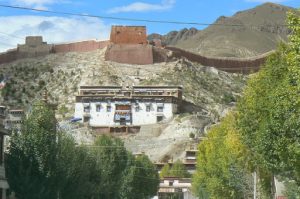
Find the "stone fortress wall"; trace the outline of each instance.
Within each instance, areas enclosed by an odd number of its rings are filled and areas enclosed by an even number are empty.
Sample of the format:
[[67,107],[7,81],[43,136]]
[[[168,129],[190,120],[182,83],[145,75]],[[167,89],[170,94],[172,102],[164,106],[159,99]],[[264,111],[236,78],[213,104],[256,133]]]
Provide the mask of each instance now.
[[11,49],[4,53],[0,53],[0,64],[7,63],[24,58],[34,58],[40,56],[44,56],[53,53],[82,52],[86,52],[107,48],[105,55],[105,60],[112,61],[120,63],[144,65],[169,61],[173,58],[185,58],[193,62],[197,62],[205,66],[212,66],[217,68],[217,69],[229,72],[242,73],[249,73],[258,71],[260,67],[265,61],[267,57],[271,52],[256,57],[248,58],[223,58],[207,57],[180,49],[175,47],[168,46],[163,49],[161,46],[151,45],[147,43],[152,43],[147,41],[146,27],[142,26],[113,26],[111,33],[110,40],[106,41],[102,41],[92,40],[60,44],[48,44],[39,36],[34,36],[26,37],[26,44],[18,45],[16,49]]
[[107,47],[110,41],[102,41],[92,40],[60,44],[47,44],[47,42],[44,42],[42,36],[27,36],[24,44],[20,44],[14,49],[9,50],[3,53],[0,53],[0,64],[8,63],[15,61],[19,59],[28,58],[33,58],[47,55],[52,53],[56,53],[79,52],[87,52]]

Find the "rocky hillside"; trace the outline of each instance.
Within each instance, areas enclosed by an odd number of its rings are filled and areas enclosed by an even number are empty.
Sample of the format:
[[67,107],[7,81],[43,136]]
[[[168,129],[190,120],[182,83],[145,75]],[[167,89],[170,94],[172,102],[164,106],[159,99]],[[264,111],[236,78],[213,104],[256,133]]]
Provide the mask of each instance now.
[[[45,57],[34,59],[24,59],[8,64],[0,65],[0,74],[8,79],[6,86],[1,91],[0,104],[4,104],[13,107],[27,107],[36,100],[41,99],[43,91],[47,88],[49,95],[49,101],[58,104],[58,108],[57,115],[61,121],[66,120],[72,116],[74,112],[74,106],[75,96],[80,85],[182,85],[184,88],[184,105],[182,114],[175,116],[174,120],[156,126],[144,127],[139,135],[125,136],[126,146],[134,152],[139,152],[144,151],[151,156],[152,159],[158,161],[166,155],[179,157],[182,153],[187,144],[191,142],[189,135],[193,132],[198,138],[202,135],[207,127],[216,122],[230,107],[234,106],[235,101],[239,96],[245,83],[245,76],[223,72],[210,67],[206,67],[183,60],[178,60],[171,62],[144,66],[121,64],[104,61],[104,50],[82,53],[52,54]],[[63,128],[77,130],[67,125],[66,123]],[[87,132],[86,128],[79,129],[83,134]]]
[[179,31],[172,31],[165,35],[156,34],[156,33],[151,34],[148,36],[148,40],[159,39],[161,40],[164,45],[176,45],[178,42],[186,40],[193,36],[199,32],[200,31],[195,28],[192,28],[188,29],[186,28]]
[[279,42],[287,40],[288,31],[287,27],[282,25],[286,24],[286,15],[287,11],[296,9],[272,3],[266,3],[251,9],[239,12],[230,17],[220,16],[214,24],[201,31],[194,30],[192,32],[197,34],[188,34],[188,37],[184,36],[180,37],[180,35],[186,35],[184,34],[179,34],[181,31],[176,34],[173,34],[177,32],[172,32],[165,36],[161,36],[162,40],[168,45],[172,45],[207,56],[214,57],[250,57],[262,54],[275,49]]

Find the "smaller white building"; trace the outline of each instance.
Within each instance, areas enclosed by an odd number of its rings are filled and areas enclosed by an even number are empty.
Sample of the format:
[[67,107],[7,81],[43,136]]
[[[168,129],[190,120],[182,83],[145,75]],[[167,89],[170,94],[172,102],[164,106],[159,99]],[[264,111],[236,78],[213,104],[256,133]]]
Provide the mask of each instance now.
[[171,198],[186,199],[198,199],[192,194],[191,189],[192,185],[191,183],[191,179],[189,178],[181,178],[171,177],[167,177],[163,179],[162,179],[159,186],[158,197],[158,199],[167,199]]
[[81,86],[79,93],[76,97],[75,112],[74,117],[82,122],[87,124],[91,127],[100,129],[109,127],[109,128],[136,127],[143,125],[154,124],[162,121],[171,119],[179,110],[182,99],[182,87],[174,86],[136,86],[124,88],[117,86]]

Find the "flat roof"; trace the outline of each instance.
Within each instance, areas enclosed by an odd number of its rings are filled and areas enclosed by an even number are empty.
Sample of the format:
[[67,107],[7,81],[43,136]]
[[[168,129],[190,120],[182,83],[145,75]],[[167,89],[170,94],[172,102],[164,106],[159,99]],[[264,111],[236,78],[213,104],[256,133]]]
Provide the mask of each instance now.
[[[142,85],[144,86],[140,85],[142,86],[132,86],[133,90],[135,88],[174,88],[181,89],[184,87],[180,85],[175,86],[163,85]],[[80,89],[99,89],[103,88],[105,89],[110,88],[114,88],[123,89],[123,87],[121,86],[91,86],[88,85],[84,86],[80,86]],[[125,88],[124,90],[126,90]]]

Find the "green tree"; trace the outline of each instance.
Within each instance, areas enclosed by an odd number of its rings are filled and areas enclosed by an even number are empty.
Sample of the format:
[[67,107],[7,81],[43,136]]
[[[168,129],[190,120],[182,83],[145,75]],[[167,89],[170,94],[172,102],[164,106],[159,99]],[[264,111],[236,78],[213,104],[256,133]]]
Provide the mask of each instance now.
[[251,185],[251,181],[250,179],[251,175],[248,171],[249,166],[248,164],[249,160],[247,160],[248,154],[247,150],[241,142],[235,123],[236,117],[237,116],[232,113],[222,119],[221,123],[211,128],[207,135],[207,139],[203,141],[199,144],[199,149],[197,159],[197,167],[196,172],[193,176],[193,192],[200,198],[206,199],[207,198],[215,199],[222,198],[231,198],[233,199],[246,198],[250,196],[249,192]]
[[170,170],[170,176],[174,177],[183,178],[188,178],[192,176],[188,173],[188,172],[184,164],[179,160],[177,160],[173,165]]
[[118,198],[118,191],[121,185],[121,179],[123,171],[126,169],[128,159],[128,155],[123,143],[120,139],[114,138],[105,135],[98,138],[95,142],[93,152],[94,159],[96,160],[96,169],[100,174],[101,178],[101,182],[97,189],[97,198],[109,198],[111,199]]
[[300,19],[299,15],[288,13],[288,22],[291,33],[289,37],[289,41],[287,45],[281,45],[274,54],[269,57],[266,63],[260,71],[250,79],[244,95],[239,103],[238,108],[240,115],[238,125],[242,134],[243,141],[252,152],[256,161],[256,165],[261,168],[270,172],[274,175],[281,175],[297,182],[300,186],[300,125],[299,121],[300,115],[300,102],[299,98],[300,88],[300,32]]
[[32,111],[24,121],[21,129],[21,133],[13,133],[10,142],[10,151],[5,155],[6,163],[6,172],[11,190],[16,193],[17,198],[22,199],[38,199],[42,198],[49,199],[54,199],[58,198],[65,199],[69,199],[73,198],[82,199],[90,198],[93,192],[93,188],[97,185],[100,178],[94,170],[96,162],[91,157],[86,149],[81,147],[76,147],[74,140],[63,132],[57,131],[57,125],[54,114],[54,111],[42,102],[34,105]]
[[160,173],[160,178],[162,178],[166,177],[171,176],[170,173],[170,166],[167,162],[163,167]]
[[122,179],[122,185],[120,191],[120,198],[125,199],[147,199],[153,197],[157,192],[159,184],[159,177],[156,169],[147,156],[143,155],[135,159],[131,154],[130,157],[130,161],[127,168],[124,172]]
[[96,141],[92,151],[94,158],[97,161],[96,170],[101,176],[101,180],[98,187],[96,187],[94,198],[126,199],[147,199],[156,194],[158,188],[159,180],[158,174],[154,166],[148,158],[147,156],[143,156],[136,158],[124,148],[124,143],[119,139],[104,135],[98,138]]
[[37,103],[34,107],[29,117],[25,120],[21,130],[22,133],[13,133],[10,143],[10,149],[8,154],[6,154],[6,172],[11,190],[12,190],[16,193],[16,197],[22,199],[34,199],[43,198],[47,199],[56,198],[57,191],[55,181],[55,168],[57,147],[56,146],[56,137],[57,133],[56,128],[56,122],[53,111],[49,109],[41,103]]

